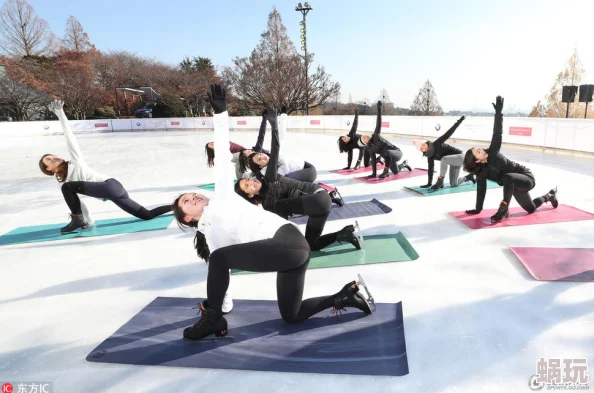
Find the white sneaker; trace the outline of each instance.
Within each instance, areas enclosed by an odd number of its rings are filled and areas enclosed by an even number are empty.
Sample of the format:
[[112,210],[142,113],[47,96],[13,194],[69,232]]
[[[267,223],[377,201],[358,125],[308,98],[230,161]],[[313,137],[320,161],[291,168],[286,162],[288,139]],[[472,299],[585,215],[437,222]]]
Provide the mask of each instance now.
[[230,312],[233,308],[233,302],[230,289],[228,290],[225,295],[222,306],[222,312],[225,314]]

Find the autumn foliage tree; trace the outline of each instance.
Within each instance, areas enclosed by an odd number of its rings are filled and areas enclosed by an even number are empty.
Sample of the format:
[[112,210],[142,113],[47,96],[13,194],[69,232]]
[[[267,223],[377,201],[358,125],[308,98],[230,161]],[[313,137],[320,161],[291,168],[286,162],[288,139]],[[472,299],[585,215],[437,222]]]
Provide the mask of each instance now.
[[[563,118],[566,116],[567,104],[562,102],[562,92],[563,86],[578,86],[584,81],[585,71],[575,49],[574,52],[567,62],[565,69],[558,74],[552,87],[547,95],[545,96],[544,103],[539,100],[530,113],[530,117],[540,117]],[[570,104],[568,118],[583,118],[585,111],[585,103],[577,102]],[[589,118],[594,118],[594,111],[589,113]]]
[[44,109],[50,97],[40,92],[45,91],[51,91],[51,86],[36,79],[35,77],[20,66],[9,59],[0,59],[1,66],[0,67],[0,106],[6,108],[11,115],[18,121],[29,120],[30,116],[37,114]]
[[5,56],[39,56],[50,55],[55,50],[55,37],[51,31],[48,24],[45,20],[38,18],[34,10],[26,0],[6,0],[0,11],[0,48]]
[[81,24],[75,17],[71,15],[67,20],[64,38],[62,40],[62,47],[66,50],[74,52],[87,52],[95,49],[94,45],[91,43],[87,33],[84,30]]
[[417,95],[410,108],[409,115],[418,116],[439,116],[443,114],[443,111],[441,107],[437,98],[437,95],[430,81],[427,80]]
[[[233,66],[225,69],[223,73],[223,79],[229,86],[237,101],[236,105],[245,109],[258,110],[268,107],[280,107],[284,105],[291,111],[304,107],[306,100],[305,68],[303,59],[298,53],[293,43],[289,38],[281,17],[274,7],[268,18],[267,29],[261,36],[260,42],[248,57],[236,57],[233,61]],[[324,67],[318,66],[315,72],[310,74],[308,80],[309,92],[308,96],[309,108],[315,108],[323,104],[340,92],[340,83],[330,81],[330,75],[325,72]],[[307,63],[312,64],[313,54],[308,54]]]

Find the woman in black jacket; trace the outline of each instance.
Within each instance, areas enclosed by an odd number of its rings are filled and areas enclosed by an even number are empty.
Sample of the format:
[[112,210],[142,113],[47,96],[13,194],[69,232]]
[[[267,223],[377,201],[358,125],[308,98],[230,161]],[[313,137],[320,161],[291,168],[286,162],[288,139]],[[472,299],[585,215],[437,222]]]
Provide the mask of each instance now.
[[403,168],[407,168],[410,172],[412,170],[405,159],[404,163],[398,164],[398,161],[402,158],[402,154],[401,150],[389,142],[380,135],[381,129],[382,109],[382,105],[381,101],[378,101],[377,106],[378,111],[375,131],[371,137],[365,135],[360,138],[358,145],[362,147],[366,147],[370,154],[372,169],[372,174],[367,177],[374,178],[377,176],[376,169],[376,154],[381,156],[384,160],[385,163],[384,172],[378,177],[383,178],[388,177],[390,169],[394,174],[398,174]]
[[477,193],[476,208],[465,212],[469,214],[479,214],[482,210],[487,188],[487,180],[493,180],[503,187],[503,199],[496,214],[491,217],[491,222],[498,222],[509,216],[509,203],[513,195],[523,209],[529,213],[533,212],[544,203],[550,202],[555,209],[559,205],[556,195],[557,189],[553,189],[543,196],[532,200],[529,193],[535,186],[535,179],[530,169],[508,159],[500,152],[503,130],[502,126],[503,118],[502,111],[504,99],[498,96],[494,105],[495,114],[492,140],[489,149],[474,148],[467,150],[464,159],[464,169],[468,172],[476,175],[478,184]]
[[[348,135],[339,137],[338,140],[338,145],[340,153],[348,152],[347,163],[349,164],[342,170],[347,170],[351,168],[353,156],[353,150],[357,149],[359,152],[357,162],[353,169],[356,171],[360,168],[362,159],[363,159],[365,168],[370,165],[370,155],[365,147],[361,147],[358,143],[362,135],[356,133],[358,126],[358,109],[355,112],[355,117],[350,131]],[[379,159],[377,164],[384,164]]]
[[355,228],[351,225],[345,227],[340,231],[333,233],[322,235],[323,230],[331,209],[332,199],[326,190],[315,183],[296,180],[282,176],[277,173],[278,152],[280,147],[277,123],[277,115],[275,109],[266,110],[266,116],[271,125],[272,131],[272,142],[270,159],[264,177],[259,178],[240,179],[235,186],[235,192],[248,201],[255,204],[261,203],[264,209],[287,219],[294,214],[300,214],[309,216],[306,228],[305,237],[312,251],[317,251],[335,242],[347,241],[360,250],[359,239],[354,235]]
[[[458,177],[463,164],[463,155],[461,150],[457,148],[445,143],[464,120],[466,116],[462,116],[447,132],[433,142],[429,141],[421,142],[423,141],[413,140],[413,144],[421,151],[428,161],[428,183],[420,188],[426,188],[430,187],[433,191],[444,187],[444,176],[450,166],[450,187],[456,187],[464,182],[469,181],[476,183],[473,173],[462,177]],[[434,163],[436,160],[441,161],[440,168],[440,174],[436,183],[431,186],[434,170]]]

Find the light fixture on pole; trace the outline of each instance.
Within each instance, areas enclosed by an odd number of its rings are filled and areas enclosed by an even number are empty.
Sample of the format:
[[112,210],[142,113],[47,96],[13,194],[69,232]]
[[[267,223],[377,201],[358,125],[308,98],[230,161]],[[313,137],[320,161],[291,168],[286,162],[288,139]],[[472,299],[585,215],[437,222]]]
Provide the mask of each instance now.
[[307,50],[306,27],[306,17],[309,11],[313,9],[309,3],[305,2],[304,4],[300,3],[295,7],[295,10],[302,13],[304,19],[299,23],[301,27],[300,32],[301,46],[301,50],[304,51],[305,71],[305,80],[306,100],[305,105],[306,115],[309,115],[309,97],[308,74],[308,63]]

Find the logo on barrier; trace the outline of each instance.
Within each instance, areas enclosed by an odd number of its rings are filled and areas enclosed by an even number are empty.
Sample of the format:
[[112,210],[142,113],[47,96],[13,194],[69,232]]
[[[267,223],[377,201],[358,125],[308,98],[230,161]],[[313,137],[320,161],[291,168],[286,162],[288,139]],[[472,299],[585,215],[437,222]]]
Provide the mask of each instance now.
[[203,125],[205,125],[205,121],[203,119],[202,124]]
[[181,123],[178,121],[172,121],[171,124],[173,126],[179,126]]
[[532,134],[532,128],[530,127],[511,127],[510,125],[509,130],[509,135],[526,136],[531,136]]
[[45,125],[44,128],[46,130],[48,130],[50,128],[49,125]]
[[247,125],[247,121],[243,120],[238,120],[237,123],[237,125]]
[[390,122],[382,122],[381,125],[382,128],[389,128],[390,126]]
[[108,123],[96,123],[94,124],[95,128],[106,127],[110,126],[109,125]]
[[140,126],[139,127],[142,125],[140,124],[142,123],[138,122],[137,121],[136,126]]
[[351,122],[350,124],[350,120],[347,121],[347,126],[350,126]]
[[13,388],[12,384],[8,383],[6,383],[2,385],[2,393],[13,393]]
[[435,130],[438,131],[440,131],[441,127],[440,124],[436,124],[435,126]]
[[321,123],[321,121],[319,120],[310,120],[310,125],[320,125]]

